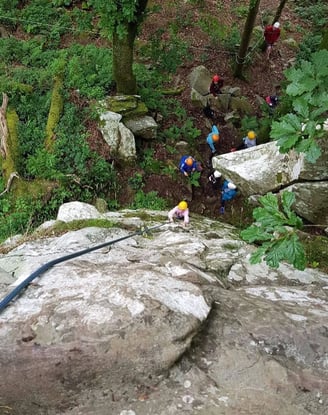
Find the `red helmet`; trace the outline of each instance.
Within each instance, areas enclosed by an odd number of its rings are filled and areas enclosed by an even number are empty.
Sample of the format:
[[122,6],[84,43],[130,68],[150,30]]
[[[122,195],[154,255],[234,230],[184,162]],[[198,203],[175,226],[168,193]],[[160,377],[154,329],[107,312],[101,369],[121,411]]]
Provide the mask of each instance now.
[[218,75],[214,75],[212,79],[214,83],[215,82],[217,82],[221,79],[220,78]]

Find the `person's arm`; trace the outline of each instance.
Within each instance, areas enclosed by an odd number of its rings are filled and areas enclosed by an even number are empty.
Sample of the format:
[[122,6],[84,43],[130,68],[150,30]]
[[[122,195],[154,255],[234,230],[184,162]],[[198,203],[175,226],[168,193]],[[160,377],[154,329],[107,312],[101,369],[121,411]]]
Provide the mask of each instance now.
[[216,125],[213,125],[212,128],[212,133],[215,134],[219,135],[219,131]]
[[176,214],[178,208],[176,207],[178,206],[175,207],[171,210],[168,212],[168,220],[169,218],[170,222],[172,222],[175,220],[173,219],[175,214]]
[[187,210],[184,210],[183,214],[184,218],[184,225],[188,225],[189,223],[189,209],[185,209]]
[[180,172],[184,174],[186,176],[188,176],[188,173],[185,169],[185,164],[184,162],[180,164]]

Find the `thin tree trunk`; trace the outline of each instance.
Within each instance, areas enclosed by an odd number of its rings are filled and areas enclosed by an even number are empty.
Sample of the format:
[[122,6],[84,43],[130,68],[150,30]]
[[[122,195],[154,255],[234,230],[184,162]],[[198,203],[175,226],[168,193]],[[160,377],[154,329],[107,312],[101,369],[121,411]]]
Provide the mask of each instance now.
[[281,0],[276,12],[275,16],[272,23],[273,24],[278,21],[279,21],[280,17],[281,17],[282,11],[284,7],[287,2],[287,0]]
[[[275,22],[279,21],[280,18],[284,7],[287,2],[287,0],[281,0],[278,7],[276,11],[276,13],[273,20],[271,24],[273,25]],[[261,50],[264,51],[266,50],[266,43],[263,39],[263,41],[261,45]]]
[[240,46],[238,53],[236,57],[237,61],[234,73],[234,76],[238,78],[243,78],[243,68],[248,49],[249,44],[251,37],[254,25],[259,8],[260,0],[250,0],[249,10],[247,18],[245,24]]

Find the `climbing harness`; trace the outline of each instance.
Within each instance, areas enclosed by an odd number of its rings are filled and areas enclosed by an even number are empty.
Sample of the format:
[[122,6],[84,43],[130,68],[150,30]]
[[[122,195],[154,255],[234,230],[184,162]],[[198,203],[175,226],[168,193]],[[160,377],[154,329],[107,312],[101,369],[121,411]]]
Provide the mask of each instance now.
[[88,253],[99,249],[105,247],[112,245],[119,242],[137,235],[145,236],[149,237],[152,231],[165,225],[167,223],[163,223],[150,228],[146,226],[140,227],[137,231],[133,233],[115,240],[103,243],[99,245],[76,252],[53,260],[43,265],[35,271],[23,281],[8,294],[0,303],[0,314],[8,304],[26,287],[36,278],[55,265]]

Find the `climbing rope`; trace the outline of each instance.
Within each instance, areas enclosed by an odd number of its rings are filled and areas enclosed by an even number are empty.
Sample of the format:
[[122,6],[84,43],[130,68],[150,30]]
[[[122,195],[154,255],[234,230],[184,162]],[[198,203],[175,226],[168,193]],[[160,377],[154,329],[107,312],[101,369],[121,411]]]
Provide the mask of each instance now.
[[140,227],[137,231],[133,233],[115,240],[103,243],[99,245],[76,252],[53,260],[43,265],[35,271],[23,281],[8,294],[0,303],[0,314],[10,302],[26,287],[36,278],[55,265],[71,259],[114,244],[137,235],[145,236],[150,237],[151,231],[165,225],[167,223],[163,223],[150,228],[146,226]]

